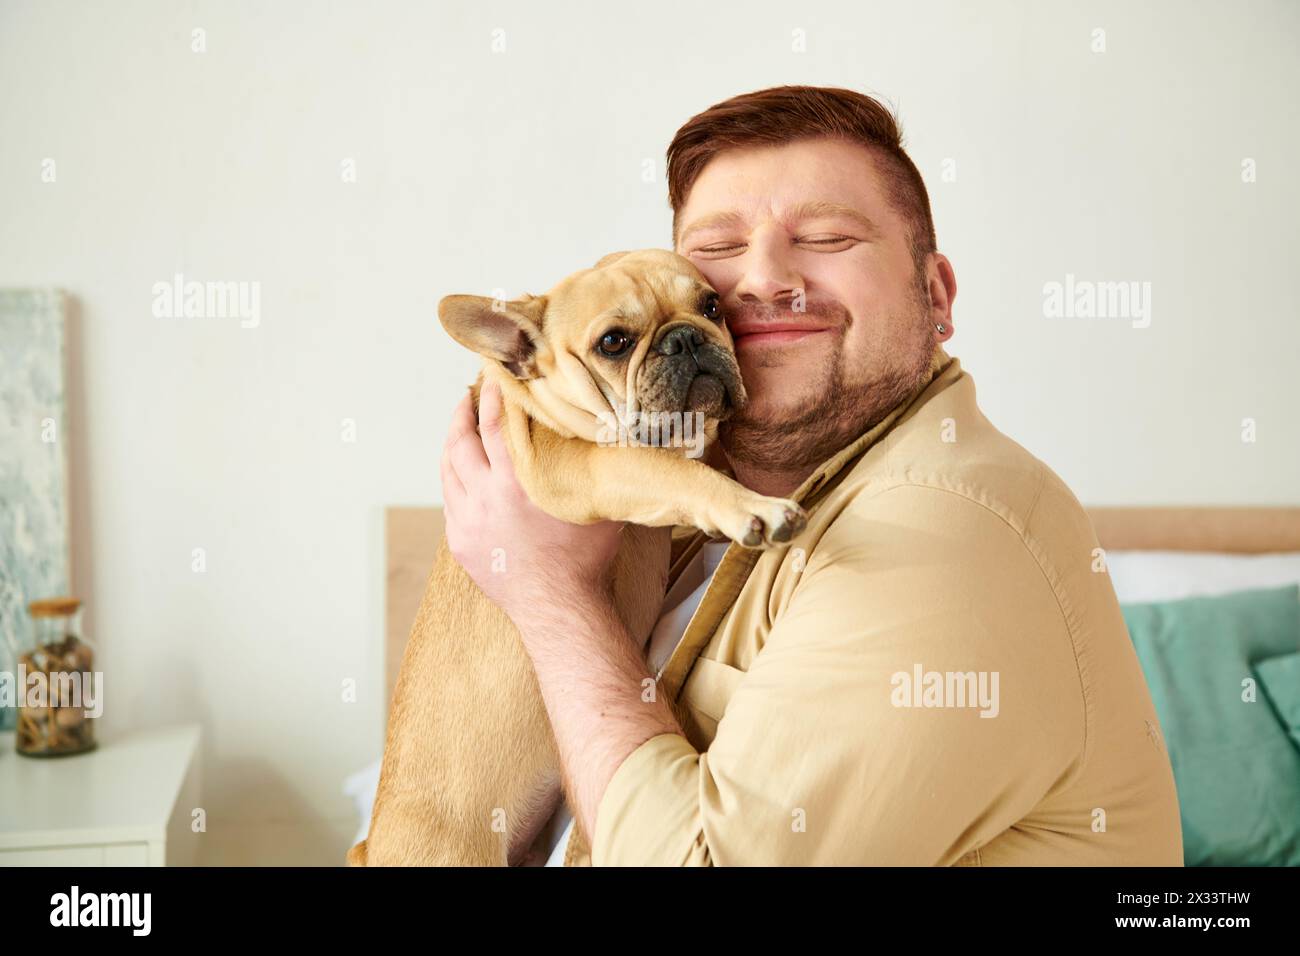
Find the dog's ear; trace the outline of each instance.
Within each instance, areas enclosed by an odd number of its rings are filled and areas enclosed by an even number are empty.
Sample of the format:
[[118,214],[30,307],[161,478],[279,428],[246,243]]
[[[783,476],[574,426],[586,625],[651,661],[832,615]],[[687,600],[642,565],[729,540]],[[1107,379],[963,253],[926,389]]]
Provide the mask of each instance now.
[[536,378],[538,351],[543,347],[542,322],[546,307],[546,297],[525,294],[520,299],[508,301],[473,295],[448,295],[439,302],[438,311],[441,323],[453,339],[475,352],[502,365],[517,379]]
[[611,263],[616,261],[629,254],[629,251],[622,251],[607,254],[597,261],[593,268],[599,269]]

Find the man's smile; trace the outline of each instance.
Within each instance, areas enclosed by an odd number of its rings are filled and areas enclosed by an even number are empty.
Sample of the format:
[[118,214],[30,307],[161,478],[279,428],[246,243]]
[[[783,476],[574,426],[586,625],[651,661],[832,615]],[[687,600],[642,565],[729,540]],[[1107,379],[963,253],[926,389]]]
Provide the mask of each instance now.
[[805,340],[827,331],[827,327],[811,326],[807,324],[776,322],[764,323],[738,323],[730,327],[736,349],[789,344]]

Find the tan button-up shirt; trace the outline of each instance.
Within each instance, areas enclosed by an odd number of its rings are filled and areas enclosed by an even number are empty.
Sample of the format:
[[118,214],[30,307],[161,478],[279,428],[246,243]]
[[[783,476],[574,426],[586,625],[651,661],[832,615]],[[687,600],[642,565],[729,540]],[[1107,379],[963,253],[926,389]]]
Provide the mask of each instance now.
[[[566,865],[1183,865],[1179,811],[1171,766],[1146,684],[1084,509],[1054,472],[986,421],[976,404],[974,382],[941,348],[929,384],[811,474],[791,497],[809,511],[809,525],[787,548],[758,552],[731,545],[658,682],[685,718],[684,735],[660,734],[645,741],[620,764],[601,800],[590,849],[576,827],[566,849]],[[671,583],[707,538],[702,533],[675,528]]]

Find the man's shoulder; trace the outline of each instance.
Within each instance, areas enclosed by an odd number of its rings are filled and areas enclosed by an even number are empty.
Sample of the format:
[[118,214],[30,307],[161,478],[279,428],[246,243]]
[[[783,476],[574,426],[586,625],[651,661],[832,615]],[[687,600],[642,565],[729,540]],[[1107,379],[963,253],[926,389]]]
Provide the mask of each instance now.
[[980,509],[992,515],[1045,563],[1073,559],[1082,548],[1095,548],[1095,535],[1086,511],[1062,479],[1049,466],[997,428],[983,414],[974,401],[973,385],[966,376],[939,394],[894,429],[855,464],[841,489],[843,512],[862,515],[892,513],[905,497],[910,519],[954,532],[977,525],[951,523],[952,508]]

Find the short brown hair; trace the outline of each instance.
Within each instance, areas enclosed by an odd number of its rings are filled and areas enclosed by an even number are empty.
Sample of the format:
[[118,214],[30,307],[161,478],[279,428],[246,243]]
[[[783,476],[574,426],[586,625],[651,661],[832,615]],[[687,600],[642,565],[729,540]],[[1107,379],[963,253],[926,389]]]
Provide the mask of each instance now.
[[892,111],[871,97],[850,89],[786,85],[743,94],[714,105],[688,120],[677,132],[667,150],[667,173],[674,248],[680,231],[679,215],[691,188],[709,161],[726,148],[780,145],[810,138],[833,137],[866,146],[877,160],[887,198],[908,224],[911,254],[919,272],[928,254],[937,248],[928,194],[920,173],[903,148],[902,130]]

